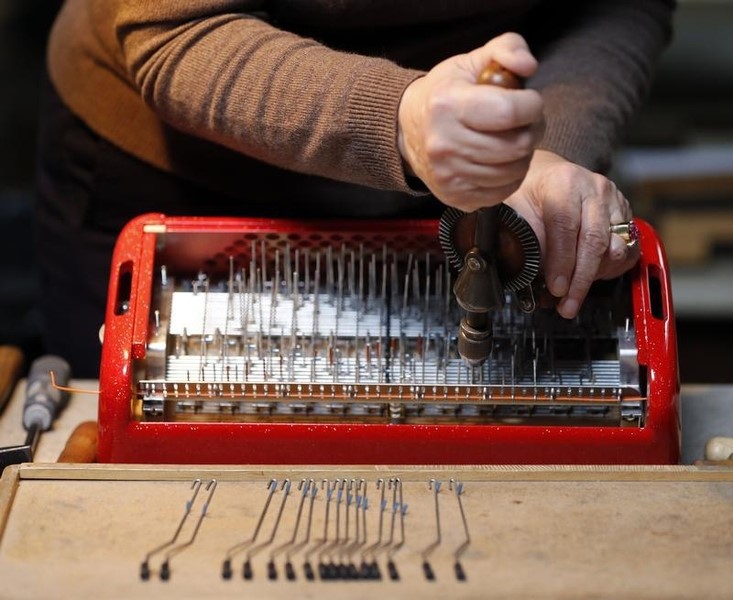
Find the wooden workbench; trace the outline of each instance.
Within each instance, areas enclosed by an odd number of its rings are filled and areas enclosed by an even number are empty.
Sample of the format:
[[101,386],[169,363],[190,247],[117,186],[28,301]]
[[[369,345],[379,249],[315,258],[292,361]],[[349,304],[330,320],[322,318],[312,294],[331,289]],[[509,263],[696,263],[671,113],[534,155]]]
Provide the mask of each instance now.
[[[269,466],[221,467],[126,465],[68,465],[37,463],[7,469],[0,484],[0,597],[19,598],[204,598],[252,597],[263,598],[373,598],[377,596],[440,598],[729,598],[733,583],[733,471],[725,468],[667,467],[388,467]],[[324,533],[328,487],[341,480],[365,480],[371,507],[362,515],[368,538],[359,545],[352,510],[350,534],[345,535],[345,495],[340,510],[341,542],[326,552],[312,550],[310,561],[361,562],[365,550],[378,539],[380,495],[375,482],[399,477],[403,490],[405,543],[399,547],[400,524],[390,491],[385,495],[382,544],[376,554],[382,580],[307,581],[301,568],[307,552]],[[36,458],[54,461],[77,422],[96,417],[94,396],[74,396],[53,430],[42,437]],[[140,579],[140,564],[148,552],[170,539],[181,519],[195,478],[203,482],[176,544],[189,540],[200,517],[200,527],[191,544],[170,556],[170,580],[160,579],[162,562],[171,546],[150,558],[150,580]],[[288,581],[284,574],[287,544],[294,532],[304,541],[306,515],[296,528],[301,493],[295,489],[301,479],[317,481],[309,542],[292,553],[297,579]],[[21,442],[19,401],[15,397],[0,421],[3,445]],[[260,516],[265,514],[258,543],[273,539],[256,550],[247,545],[233,557],[231,581],[221,577],[222,562],[231,546],[250,540]],[[455,579],[455,551],[466,539],[458,500],[449,480],[465,485],[461,500],[471,540],[460,560],[467,580]],[[442,483],[438,498],[441,541],[427,557],[436,577],[430,582],[423,572],[424,553],[438,535],[433,479]],[[334,540],[336,494],[330,502],[329,539]],[[250,550],[253,579],[244,580],[241,567]],[[386,563],[391,556],[399,572],[399,580],[389,579]],[[277,480],[270,507],[263,514],[271,479]],[[278,578],[267,578],[267,564],[274,555]],[[73,382],[93,390],[97,382]],[[286,496],[282,488],[289,478],[292,492]],[[275,517],[284,499],[281,519]],[[211,502],[201,517],[205,499]]]

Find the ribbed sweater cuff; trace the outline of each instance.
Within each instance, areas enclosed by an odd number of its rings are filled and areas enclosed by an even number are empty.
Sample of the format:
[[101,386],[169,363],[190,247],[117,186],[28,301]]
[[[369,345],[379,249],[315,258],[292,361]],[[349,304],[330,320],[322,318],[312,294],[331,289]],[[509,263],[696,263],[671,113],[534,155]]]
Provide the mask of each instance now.
[[398,148],[398,110],[400,101],[405,89],[410,83],[425,74],[419,71],[399,68],[386,61],[372,66],[360,75],[353,88],[347,107],[347,127],[356,142],[354,153],[368,180],[367,185],[382,189],[392,189],[417,194],[426,192],[422,184],[410,185],[406,176],[402,158]]

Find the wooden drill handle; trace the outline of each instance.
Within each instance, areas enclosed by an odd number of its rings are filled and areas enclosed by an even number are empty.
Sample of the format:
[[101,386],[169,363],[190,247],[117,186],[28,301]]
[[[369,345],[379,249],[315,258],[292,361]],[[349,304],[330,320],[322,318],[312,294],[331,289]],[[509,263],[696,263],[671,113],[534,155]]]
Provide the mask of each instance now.
[[12,346],[4,345],[0,347],[0,411],[2,411],[12,394],[15,386],[19,378],[24,361],[23,354],[19,348]]
[[495,61],[491,60],[487,66],[479,75],[477,79],[477,84],[482,84],[493,85],[507,89],[519,89],[523,87],[521,78]]
[[[480,74],[477,79],[477,83],[482,84],[495,85],[507,89],[519,89],[523,88],[523,80],[514,73],[501,65],[497,62],[492,60]],[[533,285],[533,291],[537,305],[543,308],[553,308],[559,300],[550,294],[545,284],[543,276],[538,275]],[[483,211],[488,209],[479,209]]]

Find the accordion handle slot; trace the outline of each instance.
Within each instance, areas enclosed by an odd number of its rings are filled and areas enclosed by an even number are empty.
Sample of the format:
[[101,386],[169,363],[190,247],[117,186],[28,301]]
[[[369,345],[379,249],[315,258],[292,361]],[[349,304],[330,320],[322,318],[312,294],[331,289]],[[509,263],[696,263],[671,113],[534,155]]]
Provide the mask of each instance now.
[[635,219],[640,231],[641,257],[636,269],[639,269],[639,276],[633,279],[634,312],[640,363],[650,366],[657,363],[662,363],[670,357],[676,356],[676,334],[674,324],[670,281],[665,253],[660,241],[651,225],[640,219]]
[[145,230],[148,225],[159,221],[159,215],[143,215],[130,222],[120,234],[113,259],[113,269],[108,293],[111,303],[108,307],[105,337],[109,335],[110,326],[116,329],[116,340],[129,340],[133,358],[143,358],[145,354],[148,326],[148,315],[151,301],[152,287],[152,266],[154,261],[156,234]]
[[133,272],[133,263],[130,259],[120,265],[116,275],[116,293],[111,297],[115,297],[113,312],[117,317],[128,313],[130,309],[130,302],[132,290]]
[[651,266],[646,270],[647,284],[647,290],[649,306],[649,313],[654,319],[661,320],[666,320],[667,316],[669,312],[666,300],[666,293],[664,293],[664,286],[659,268],[655,266]]
[[636,220],[640,230],[641,254],[639,265],[641,272],[640,282],[642,287],[642,300],[646,315],[650,318],[647,327],[654,327],[653,321],[659,322],[659,327],[663,327],[672,314],[671,295],[671,287],[668,275],[667,263],[663,248],[654,230],[645,222]]

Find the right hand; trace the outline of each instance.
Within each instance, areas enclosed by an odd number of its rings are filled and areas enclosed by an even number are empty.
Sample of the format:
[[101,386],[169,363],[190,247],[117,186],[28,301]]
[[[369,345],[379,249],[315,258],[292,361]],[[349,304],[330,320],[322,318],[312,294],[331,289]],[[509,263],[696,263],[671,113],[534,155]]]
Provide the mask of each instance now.
[[442,62],[407,87],[401,100],[398,115],[398,145],[408,171],[418,177],[441,202],[468,212],[500,203],[518,188],[526,173],[537,138],[541,133],[542,101],[538,92],[529,89],[509,90],[494,86],[476,84],[479,74],[492,60],[521,77],[529,77],[536,71],[537,63],[523,38],[517,34],[507,33],[493,39],[483,46],[466,54],[454,56]]

